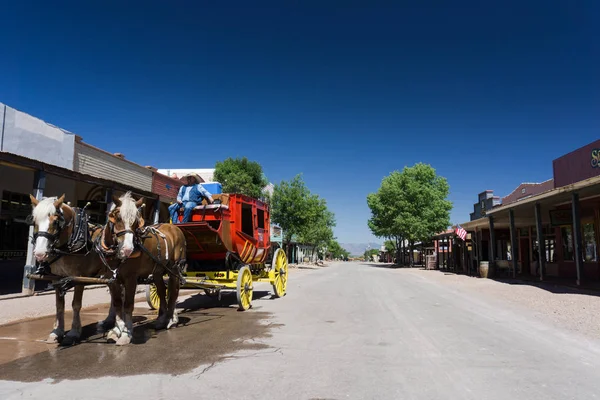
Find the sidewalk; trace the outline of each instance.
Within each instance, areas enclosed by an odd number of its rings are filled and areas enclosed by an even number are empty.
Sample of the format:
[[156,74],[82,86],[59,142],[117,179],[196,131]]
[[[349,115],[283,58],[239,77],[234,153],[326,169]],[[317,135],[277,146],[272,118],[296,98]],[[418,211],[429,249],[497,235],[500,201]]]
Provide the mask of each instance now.
[[[47,315],[54,315],[56,308],[54,291],[46,291],[30,296],[20,294],[14,295],[5,295],[0,298],[0,325],[23,319],[35,318]],[[87,287],[83,295],[83,308],[97,305],[110,303],[110,295],[106,285],[96,285]],[[65,311],[70,311],[73,298],[73,289],[70,289],[65,296]],[[145,300],[145,286],[141,285],[137,287],[137,294],[136,301]]]

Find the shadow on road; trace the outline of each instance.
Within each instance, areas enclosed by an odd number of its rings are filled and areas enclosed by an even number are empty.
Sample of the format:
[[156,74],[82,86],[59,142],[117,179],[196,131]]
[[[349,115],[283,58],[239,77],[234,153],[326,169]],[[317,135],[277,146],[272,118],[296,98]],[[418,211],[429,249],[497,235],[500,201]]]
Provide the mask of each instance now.
[[540,281],[538,277],[525,276],[514,278],[503,276],[497,276],[486,278],[482,278],[477,275],[469,275],[465,273],[454,272],[449,270],[429,270],[447,275],[459,275],[476,279],[487,279],[504,284],[518,286],[531,286],[556,294],[576,294],[594,296],[600,296],[600,282],[585,282],[581,286],[577,286],[574,279],[566,279],[551,277],[546,277],[544,281]]
[[592,283],[584,284],[578,287],[575,282],[562,279],[547,278],[543,281],[525,278],[526,279],[514,278],[505,278],[493,277],[488,279],[490,279],[500,283],[517,286],[532,286],[556,294],[576,294],[594,296],[600,296],[600,284],[596,283]]

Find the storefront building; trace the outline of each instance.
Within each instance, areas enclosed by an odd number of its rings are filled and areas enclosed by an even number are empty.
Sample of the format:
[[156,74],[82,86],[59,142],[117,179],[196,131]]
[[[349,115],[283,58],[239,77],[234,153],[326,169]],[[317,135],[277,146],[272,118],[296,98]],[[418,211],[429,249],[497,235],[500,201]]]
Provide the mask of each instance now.
[[[105,223],[107,212],[112,202],[112,197],[130,191],[135,198],[145,198],[144,218],[149,221],[156,220],[156,209],[164,211],[157,214],[164,223],[168,221],[167,205],[175,200],[178,181],[159,174],[152,167],[144,167],[127,160],[122,154],[112,154],[84,143],[81,137],[0,103],[0,251],[0,295],[23,292],[29,294],[48,286],[43,282],[32,282],[25,278],[26,272],[33,266],[31,237],[34,229],[26,224],[26,218],[31,212],[30,194],[38,198],[65,195],[66,201],[73,206],[81,207],[88,203],[91,221],[97,223]],[[158,190],[165,179],[169,182],[169,190]]]
[[494,264],[497,271],[505,270],[510,275],[532,275],[540,278],[555,277],[574,280],[579,284],[583,280],[600,280],[600,266],[598,260],[598,244],[600,221],[600,139],[553,161],[553,179],[537,184],[521,184],[503,203],[486,211],[485,215],[461,225],[477,238],[473,256],[476,263],[488,261]]

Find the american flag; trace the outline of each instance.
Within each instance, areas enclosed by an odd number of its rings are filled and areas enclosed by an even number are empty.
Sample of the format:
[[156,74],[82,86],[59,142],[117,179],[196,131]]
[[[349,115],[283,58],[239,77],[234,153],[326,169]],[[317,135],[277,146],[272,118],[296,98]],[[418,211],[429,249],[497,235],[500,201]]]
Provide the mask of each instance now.
[[464,241],[467,235],[467,233],[459,224],[455,230],[455,233]]

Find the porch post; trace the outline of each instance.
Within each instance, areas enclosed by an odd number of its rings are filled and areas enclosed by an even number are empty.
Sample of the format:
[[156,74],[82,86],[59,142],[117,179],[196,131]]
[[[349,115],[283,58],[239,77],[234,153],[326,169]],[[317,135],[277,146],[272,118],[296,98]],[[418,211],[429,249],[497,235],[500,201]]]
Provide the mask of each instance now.
[[517,238],[514,219],[514,210],[510,208],[509,213],[510,234],[511,240],[511,258],[513,266],[513,278],[517,277],[516,276],[516,270],[518,263],[518,255],[517,242]]
[[468,273],[468,267],[467,263],[468,257],[467,251],[468,253],[467,241],[467,237],[465,237],[465,239],[462,243],[462,260],[463,268],[462,266],[463,273]]
[[543,280],[543,272],[545,268],[545,245],[542,228],[541,211],[541,207],[539,203],[535,203],[535,210],[536,226],[538,246],[538,265],[540,276],[540,280]]
[[582,250],[582,241],[581,230],[580,215],[579,194],[574,192],[572,194],[572,209],[573,231],[574,251],[576,268],[577,272],[577,285],[581,284],[582,269],[583,265]]
[[[33,255],[33,244],[30,239],[27,246],[26,261],[26,265],[24,266],[24,270],[22,286],[22,293],[28,295],[33,295],[35,287],[35,280],[28,279],[27,274],[33,273],[35,266]],[[45,187],[46,177],[45,171],[37,170],[34,175],[34,179],[33,196],[38,200],[42,199]],[[33,237],[34,231],[34,227],[32,224],[29,228],[29,232],[28,237]]]
[[436,244],[436,269],[440,270],[440,261],[441,251],[440,238],[437,238],[435,242]]
[[495,265],[496,255],[496,243],[495,239],[494,222],[494,217],[490,215],[491,216],[488,216],[489,223],[490,237],[490,244],[491,246],[490,251],[490,266]]
[[449,261],[448,265],[450,269],[451,267],[454,272],[455,270],[455,260],[454,245],[454,241],[452,237],[450,236],[448,237],[449,245]]
[[473,247],[474,251],[474,256],[473,258],[475,262],[475,268],[473,272],[474,275],[477,275],[478,271],[478,267],[480,262],[480,246],[479,235],[479,231],[476,227],[475,229],[474,238],[472,238]]

